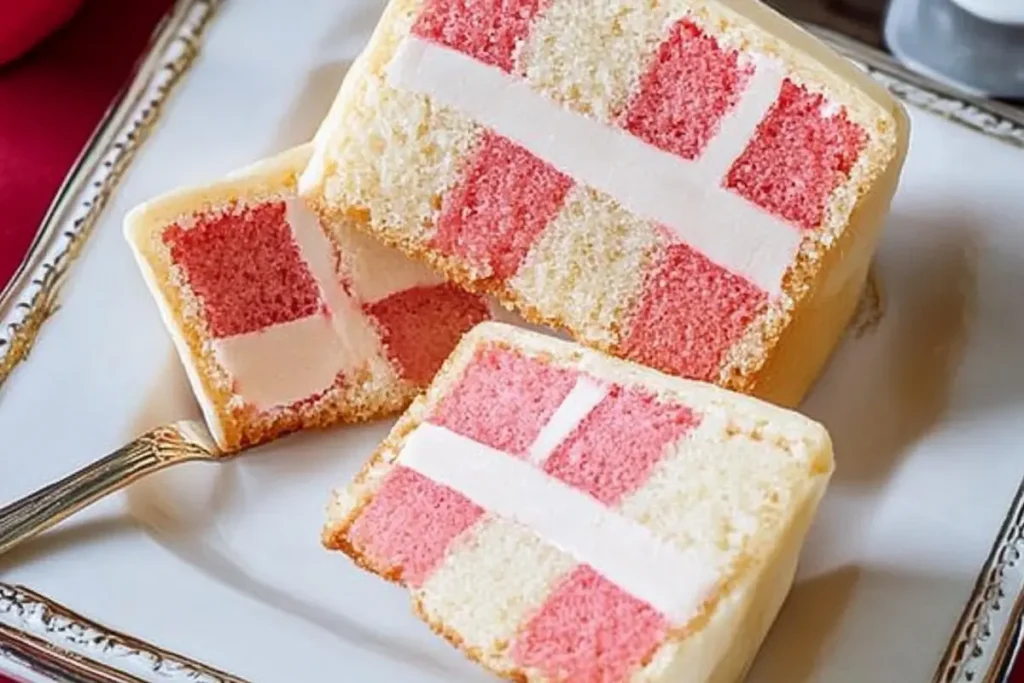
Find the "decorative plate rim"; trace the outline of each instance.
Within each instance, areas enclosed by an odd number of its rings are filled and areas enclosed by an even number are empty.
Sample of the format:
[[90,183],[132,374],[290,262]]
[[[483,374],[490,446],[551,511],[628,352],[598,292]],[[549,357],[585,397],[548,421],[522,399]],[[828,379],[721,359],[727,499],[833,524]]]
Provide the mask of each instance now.
[[[0,294],[0,390],[11,373],[27,356],[44,321],[58,309],[60,288],[113,192],[161,114],[173,90],[189,70],[199,52],[205,30],[224,0],[178,0],[156,30],[130,84],[116,99],[61,186],[20,268]],[[0,583],[0,661],[51,680],[93,683],[125,683],[144,680],[137,672],[171,680],[205,683],[244,683],[240,678],[104,627],[25,587]],[[1022,481],[933,677],[934,683],[1004,682],[1021,643],[1021,623],[1024,605],[1024,485]],[[1024,113],[1002,103],[971,97],[907,69],[886,53],[831,30],[806,23],[804,27],[872,75],[903,102],[1003,142],[1024,148]]]
[[129,635],[113,631],[74,612],[25,587],[0,584],[0,662],[6,660],[40,675],[60,680],[90,683],[131,683],[144,680],[141,675],[151,675],[164,680],[197,683],[245,683],[242,679],[189,658],[156,647]]
[[198,54],[204,32],[223,0],[177,0],[154,31],[142,58],[137,62],[129,84],[120,92],[99,123],[55,195],[25,256],[12,278],[0,291],[0,389],[14,370],[29,354],[42,325],[59,307],[59,293],[74,262],[137,152],[153,130],[174,89],[189,70]]

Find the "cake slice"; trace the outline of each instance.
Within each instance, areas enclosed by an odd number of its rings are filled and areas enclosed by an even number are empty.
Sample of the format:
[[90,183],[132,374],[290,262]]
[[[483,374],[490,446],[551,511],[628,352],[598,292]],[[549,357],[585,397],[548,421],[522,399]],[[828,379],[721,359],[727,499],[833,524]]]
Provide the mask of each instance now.
[[672,681],[732,683],[746,671],[790,588],[801,545],[834,468],[829,437],[821,426],[798,414],[704,383],[677,378],[567,342],[490,321],[479,325],[462,340],[425,395],[415,401],[352,484],[334,496],[324,534],[325,546],[343,551],[362,567],[409,588],[416,612],[438,633],[499,676],[522,681]]
[[708,381],[786,405],[796,405],[819,372],[853,312],[904,161],[909,127],[904,110],[882,87],[802,30],[755,0],[391,0],[371,42],[349,73],[317,137],[315,154],[299,185],[321,216],[351,219],[360,228],[429,263],[470,290],[491,293],[535,322],[564,329],[587,345],[678,375]]
[[430,379],[464,332],[490,315],[485,300],[453,286],[422,265],[341,224],[334,226],[329,239],[316,217],[296,195],[296,179],[310,157],[310,146],[303,146],[254,165],[206,187],[178,190],[137,207],[125,219],[125,232],[179,354],[214,437],[225,452],[253,445],[294,430],[368,419],[400,412]]

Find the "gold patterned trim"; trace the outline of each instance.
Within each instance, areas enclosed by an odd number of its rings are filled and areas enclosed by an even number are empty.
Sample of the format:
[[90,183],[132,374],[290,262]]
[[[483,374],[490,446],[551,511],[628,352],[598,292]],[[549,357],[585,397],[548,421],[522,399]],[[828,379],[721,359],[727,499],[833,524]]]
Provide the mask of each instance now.
[[77,614],[24,587],[0,585],[0,662],[5,661],[25,671],[54,680],[65,680],[80,683],[137,683],[157,679],[171,683],[246,683],[242,679],[183,656],[157,648],[134,637],[108,629]]
[[972,594],[963,612],[934,677],[934,683],[995,683],[1006,681],[1020,645],[1022,617],[1024,617],[1024,483],[1023,481],[989,556],[978,577]]
[[59,292],[68,272],[142,143],[148,138],[175,87],[194,62],[203,35],[221,0],[178,0],[153,34],[144,59],[138,66],[130,85],[107,112],[56,195],[24,260],[15,274],[0,294],[0,388],[18,364],[27,357],[43,324],[59,308]]

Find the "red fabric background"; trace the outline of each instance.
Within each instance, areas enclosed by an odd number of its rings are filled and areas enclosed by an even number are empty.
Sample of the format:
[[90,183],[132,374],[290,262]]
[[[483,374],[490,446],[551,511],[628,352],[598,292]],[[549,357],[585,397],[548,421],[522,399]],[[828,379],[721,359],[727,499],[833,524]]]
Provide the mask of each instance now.
[[[70,22],[22,58],[0,68],[0,256],[0,288],[18,267],[57,189],[102,116],[131,73],[133,65],[145,47],[154,28],[172,0],[89,0]],[[1011,677],[1012,683],[1024,683],[1024,669],[1020,665]],[[0,683],[16,683],[1,673]]]
[[[0,288],[18,267],[59,185],[102,116],[126,80],[162,14],[171,6],[171,0],[87,0],[76,16],[26,55],[0,68],[0,256]],[[0,12],[0,25],[5,20]]]

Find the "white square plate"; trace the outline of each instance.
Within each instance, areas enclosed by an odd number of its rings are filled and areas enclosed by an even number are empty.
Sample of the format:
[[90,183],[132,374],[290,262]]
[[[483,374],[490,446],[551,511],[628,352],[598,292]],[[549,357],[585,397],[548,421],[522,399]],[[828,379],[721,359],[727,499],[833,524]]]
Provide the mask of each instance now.
[[[981,616],[1006,623],[1009,612],[973,590],[1024,471],[1024,126],[919,85],[892,65],[865,51],[861,56],[883,69],[876,74],[911,105],[912,147],[875,267],[884,308],[870,298],[803,410],[831,429],[839,467],[804,552],[797,582],[755,665],[751,682],[925,681],[933,677],[966,603],[981,599]],[[42,326],[29,357],[10,374],[0,391],[0,502],[16,499],[110,451],[142,431],[198,412],[164,329],[120,232],[121,219],[133,205],[172,188],[210,179],[310,138],[384,6],[379,0],[238,1],[181,0],[135,84],[71,184],[22,280],[0,304],[0,319],[30,327],[32,307],[17,303],[51,296],[46,268],[74,239],[84,246],[62,290],[60,310]],[[486,681],[488,677],[433,635],[411,613],[405,592],[355,568],[345,557],[322,550],[318,537],[329,490],[352,476],[390,426],[390,422],[289,437],[224,465],[186,465],[155,475],[0,559],[0,580],[26,585],[109,626],[252,681]],[[107,637],[0,583],[0,666],[31,680],[46,679],[11,643],[53,643],[136,677],[77,680],[233,680],[122,636]],[[976,668],[995,651],[975,630],[944,681],[959,681],[963,662]],[[1004,561],[999,584],[1013,601],[1021,569]]]

